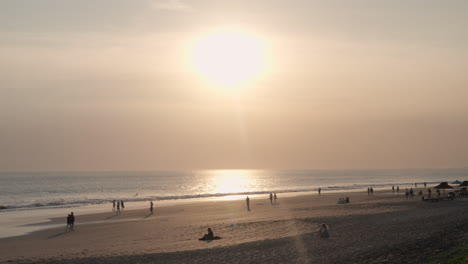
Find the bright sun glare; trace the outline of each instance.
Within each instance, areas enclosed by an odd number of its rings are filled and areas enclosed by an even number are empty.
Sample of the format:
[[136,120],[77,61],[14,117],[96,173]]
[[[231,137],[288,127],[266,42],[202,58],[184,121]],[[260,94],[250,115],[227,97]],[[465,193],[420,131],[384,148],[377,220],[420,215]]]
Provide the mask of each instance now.
[[193,51],[193,61],[195,68],[203,78],[216,85],[224,87],[237,87],[259,76],[264,67],[264,57],[265,49],[261,40],[257,37],[253,35],[239,31],[231,30],[220,30],[206,35],[198,40],[194,46]]

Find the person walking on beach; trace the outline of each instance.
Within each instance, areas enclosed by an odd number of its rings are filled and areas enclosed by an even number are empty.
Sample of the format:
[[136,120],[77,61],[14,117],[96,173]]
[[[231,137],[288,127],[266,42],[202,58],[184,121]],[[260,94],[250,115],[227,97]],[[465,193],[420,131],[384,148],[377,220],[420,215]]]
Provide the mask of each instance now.
[[369,186],[367,190],[368,196],[370,195],[370,190]]
[[392,189],[393,194],[395,192],[395,188],[393,184]]
[[150,211],[152,215],[153,213],[153,203],[151,200],[150,205]]
[[428,192],[428,198],[431,198],[431,191],[432,193],[431,188],[429,188],[427,192]]
[[414,191],[412,187],[410,190],[410,197],[413,198],[414,196]]
[[324,239],[328,239],[329,237],[328,227],[324,224],[322,224],[319,230],[319,234],[320,238]]
[[124,208],[124,204],[123,200],[120,201],[121,205],[121,209],[123,210]]
[[74,214],[75,213],[71,212],[70,217],[70,227],[69,229],[73,231],[74,231],[74,225],[75,219]]
[[436,190],[437,196],[438,197],[440,197],[440,189],[438,189]]
[[114,212],[116,208],[116,202],[117,201],[113,200],[113,206],[112,211]]
[[248,195],[246,198],[246,202],[247,210],[250,211],[250,199]]
[[406,199],[408,199],[409,193],[409,191],[406,187],[405,194]]
[[424,183],[424,188],[426,188],[426,184],[427,185],[425,181]]
[[276,205],[277,196],[276,192],[275,194],[274,192],[274,197],[275,203]]
[[372,197],[373,195],[373,188],[371,186],[370,191]]
[[400,192],[399,186],[397,186],[397,193],[399,193],[399,190]]
[[319,186],[318,190],[318,194],[321,195],[321,188]]
[[69,231],[70,230],[71,222],[71,216],[69,213],[67,216],[67,220],[66,231]]
[[117,202],[117,209],[116,214],[119,215],[120,215],[121,211],[120,210],[120,204],[121,203]]
[[273,195],[271,192],[269,196],[270,202],[272,205],[273,203]]

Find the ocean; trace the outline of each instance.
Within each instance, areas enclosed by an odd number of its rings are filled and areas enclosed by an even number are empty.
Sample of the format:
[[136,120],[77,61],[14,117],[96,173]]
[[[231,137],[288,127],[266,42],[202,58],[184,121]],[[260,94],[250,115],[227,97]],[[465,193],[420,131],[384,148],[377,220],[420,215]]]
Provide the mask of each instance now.
[[0,212],[7,210],[32,210],[44,208],[71,207],[77,207],[86,205],[107,204],[114,200],[123,200],[128,202],[149,201],[162,201],[167,200],[180,201],[197,198],[219,198],[229,196],[266,194],[271,192],[282,193],[312,192],[322,187],[323,192],[332,191],[343,191],[362,190],[368,187],[379,188],[389,188],[393,185],[412,186],[416,183],[426,182],[433,185],[442,181],[468,180],[468,168],[450,168],[448,169],[399,169],[377,170],[221,170],[175,171],[121,172],[6,172],[0,173]]

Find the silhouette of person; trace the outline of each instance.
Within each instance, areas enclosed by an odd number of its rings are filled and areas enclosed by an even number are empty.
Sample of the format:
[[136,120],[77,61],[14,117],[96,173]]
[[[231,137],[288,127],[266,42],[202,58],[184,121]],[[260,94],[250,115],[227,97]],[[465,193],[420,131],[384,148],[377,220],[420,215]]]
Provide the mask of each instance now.
[[273,203],[273,195],[271,192],[269,196],[270,202],[272,205]]
[[323,223],[319,231],[320,238],[324,239],[328,239],[329,237],[328,227],[324,224]]
[[215,237],[213,232],[210,227],[209,229],[208,227],[208,233],[206,234],[201,238],[198,240],[213,240]]
[[117,202],[117,213],[115,214],[120,215],[121,211],[120,210],[120,204],[121,203]]
[[367,190],[368,196],[370,195],[370,190],[369,186]]
[[426,188],[426,182],[424,182],[424,188]]
[[319,186],[318,190],[318,194],[321,195],[321,188]]
[[372,197],[373,195],[373,188],[371,186],[370,191]]
[[71,216],[69,213],[67,216],[67,222],[66,231],[69,231],[71,224]]
[[397,188],[397,193],[399,193],[400,189],[398,185]]
[[120,201],[121,205],[121,209],[123,210],[124,208],[124,204],[123,200]]
[[393,194],[395,192],[395,188],[393,184],[392,189]]
[[432,197],[431,196],[431,192],[432,194],[431,188],[428,188],[428,198]]
[[74,231],[74,225],[75,219],[74,214],[75,213],[71,212],[70,217],[70,229]]
[[247,210],[250,211],[251,210],[250,207],[250,199],[248,195],[246,198],[246,202]]
[[274,195],[275,202],[276,204],[277,195],[275,192]]
[[113,206],[112,211],[115,211],[116,206],[116,202],[117,201],[113,200]]
[[153,203],[151,200],[150,205],[150,211],[152,215],[153,213]]

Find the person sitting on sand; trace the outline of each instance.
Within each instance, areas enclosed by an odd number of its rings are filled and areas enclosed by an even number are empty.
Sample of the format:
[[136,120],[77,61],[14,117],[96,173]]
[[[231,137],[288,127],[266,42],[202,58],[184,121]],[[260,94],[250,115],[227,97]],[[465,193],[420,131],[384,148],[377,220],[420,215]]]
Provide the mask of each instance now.
[[208,240],[221,239],[221,237],[215,236],[214,235],[214,234],[211,228],[208,228],[208,233],[206,234],[201,238],[198,240]]
[[328,239],[329,237],[328,227],[324,224],[322,224],[321,229],[320,227],[319,234],[320,238],[324,239]]

